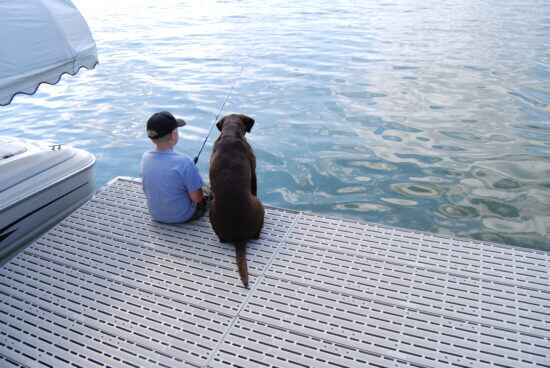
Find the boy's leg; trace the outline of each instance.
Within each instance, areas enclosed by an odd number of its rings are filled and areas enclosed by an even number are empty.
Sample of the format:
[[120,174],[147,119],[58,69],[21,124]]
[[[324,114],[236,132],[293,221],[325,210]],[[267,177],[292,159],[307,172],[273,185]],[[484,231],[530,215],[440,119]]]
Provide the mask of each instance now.
[[203,192],[203,195],[209,203],[212,199],[212,194],[210,188],[211,187],[206,185],[202,188]]
[[190,219],[185,222],[190,222],[198,219],[202,217],[205,213],[207,208],[206,203],[203,199],[203,202],[202,202],[196,206],[195,211]]
[[204,186],[206,187],[203,187],[203,200],[201,203],[197,204],[194,214],[192,216],[187,222],[190,222],[196,220],[200,218],[205,214],[207,209],[208,209],[209,203],[211,199],[209,187]]

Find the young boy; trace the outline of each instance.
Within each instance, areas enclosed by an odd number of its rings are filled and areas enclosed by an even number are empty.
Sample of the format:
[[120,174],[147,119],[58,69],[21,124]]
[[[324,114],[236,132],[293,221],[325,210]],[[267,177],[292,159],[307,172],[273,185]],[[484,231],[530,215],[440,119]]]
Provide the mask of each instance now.
[[200,218],[206,210],[206,200],[203,195],[202,187],[203,182],[197,169],[190,157],[174,152],[173,147],[177,144],[179,136],[177,128],[187,124],[183,119],[176,119],[171,113],[164,111],[153,114],[147,122],[147,134],[155,146],[155,149],[144,153],[141,162],[141,169],[143,190],[146,196],[150,214],[155,221],[166,223],[181,223],[190,221]]

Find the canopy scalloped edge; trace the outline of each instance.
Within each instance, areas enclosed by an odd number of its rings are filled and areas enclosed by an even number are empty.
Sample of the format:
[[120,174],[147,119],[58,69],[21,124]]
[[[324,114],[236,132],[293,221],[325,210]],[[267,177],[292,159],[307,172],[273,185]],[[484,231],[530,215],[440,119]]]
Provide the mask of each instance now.
[[0,102],[0,106],[5,106],[10,105],[14,98],[18,95],[34,95],[42,84],[54,85],[60,82],[64,75],[69,75],[73,76],[79,73],[82,68],[89,70],[92,70],[100,63],[96,60],[93,64],[89,65],[80,65],[75,72],[69,71],[63,72],[57,75],[56,79],[52,80],[46,80],[37,82],[32,91],[19,91],[11,95],[8,101],[5,103]]
[[38,0],[12,1],[0,0],[0,33],[5,36],[0,44],[0,106],[5,106],[13,101],[14,97],[18,94],[32,95],[36,93],[40,85],[46,83],[51,85],[58,84],[63,74],[76,75],[81,68],[93,69],[98,62],[96,45],[90,30],[82,15],[70,0]]

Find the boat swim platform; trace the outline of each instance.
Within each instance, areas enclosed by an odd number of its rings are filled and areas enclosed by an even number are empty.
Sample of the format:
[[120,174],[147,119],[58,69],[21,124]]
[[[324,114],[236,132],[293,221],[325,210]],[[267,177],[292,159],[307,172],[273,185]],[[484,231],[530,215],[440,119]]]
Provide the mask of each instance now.
[[166,225],[151,221],[139,180],[116,177],[87,203],[0,267],[0,368],[13,367],[389,367],[550,367],[550,310],[549,253],[470,240],[454,239],[442,236],[267,207],[265,224],[259,240],[248,243],[249,290],[242,287],[236,267],[234,246],[218,242],[206,217],[190,224]]

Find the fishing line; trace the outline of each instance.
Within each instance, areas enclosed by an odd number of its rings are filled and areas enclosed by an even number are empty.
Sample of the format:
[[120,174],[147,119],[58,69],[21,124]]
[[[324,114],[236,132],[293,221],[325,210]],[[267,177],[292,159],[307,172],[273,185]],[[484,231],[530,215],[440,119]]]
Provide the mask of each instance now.
[[215,118],[211,124],[207,135],[204,140],[198,153],[193,160],[195,164],[196,165],[206,143],[211,133],[213,128],[225,106],[229,98],[232,94],[237,82],[240,80],[240,77],[244,69],[244,65],[245,64],[241,65],[241,69],[230,90],[227,94],[224,101],[219,110]]

